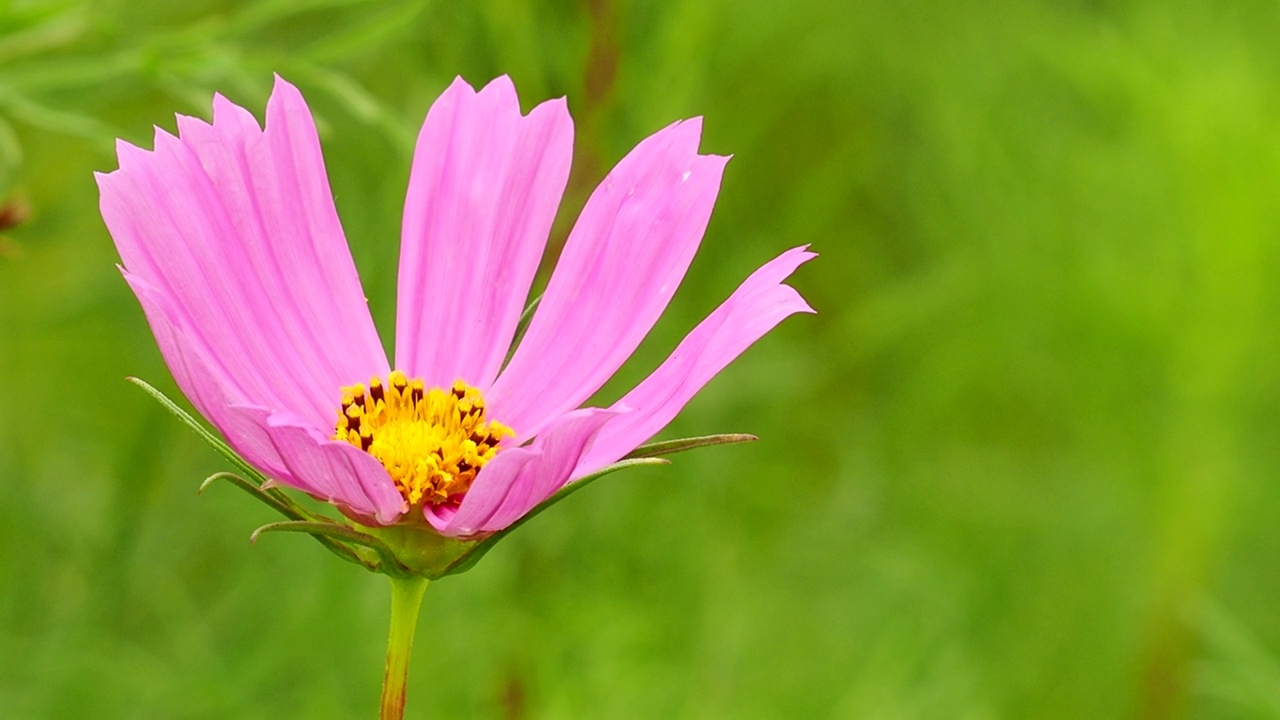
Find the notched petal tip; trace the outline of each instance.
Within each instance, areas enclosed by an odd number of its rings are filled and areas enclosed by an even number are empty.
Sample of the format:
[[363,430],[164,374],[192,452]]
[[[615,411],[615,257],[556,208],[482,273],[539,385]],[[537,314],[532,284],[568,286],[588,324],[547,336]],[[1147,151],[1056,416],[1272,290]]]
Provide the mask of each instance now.
[[537,105],[529,112],[529,117],[540,111],[545,112],[559,112],[567,115],[569,113],[567,96],[559,96],[561,97],[552,98],[545,100]]
[[178,141],[178,137],[166,129],[158,125],[153,125],[153,148],[158,149],[162,142]]
[[473,86],[460,75],[457,75],[436,101],[438,103],[448,98],[452,100],[457,94],[475,95],[477,93]]
[[[311,112],[300,90],[277,74],[266,108],[266,120],[263,127],[265,133],[284,130],[280,125],[287,126],[294,122],[303,122],[314,125]],[[229,107],[241,110],[247,114],[251,115],[231,102]]]
[[783,290],[791,291],[777,305],[794,313],[815,314],[818,312],[793,288],[784,283],[799,267],[818,257],[818,253],[808,250],[810,244],[806,244],[787,250],[757,272],[773,277]]
[[184,114],[175,114],[175,122],[178,133],[178,137],[185,141],[193,138],[190,136],[197,136],[210,127],[209,123],[198,117]]
[[155,168],[172,167],[161,163],[172,163],[176,161],[186,152],[186,148],[182,140],[167,130],[158,126],[153,126],[153,146],[152,157],[156,162]]
[[147,150],[122,139],[117,139],[115,145],[117,159],[120,171],[128,172],[146,162],[147,158],[151,155],[151,151]]
[[497,94],[501,103],[510,103],[514,101],[518,108],[518,97],[516,89],[511,79],[508,75],[504,74],[494,78],[481,89],[478,94],[480,96],[486,96],[492,94]]
[[[299,132],[306,135],[315,135],[315,122],[311,111],[299,88],[276,74],[274,85],[266,106],[265,121],[262,126],[264,135]],[[242,110],[247,117],[252,118],[252,114],[239,108],[232,103],[230,107]]]
[[722,172],[729,162],[733,159],[733,155],[703,154],[699,154],[697,157],[699,161],[707,162],[709,167],[713,167]]
[[729,156],[709,155],[694,155],[688,165],[687,169],[683,171],[681,178],[681,185],[693,178],[705,178],[708,183],[713,184],[717,191],[725,169],[729,160]]
[[230,125],[247,134],[261,133],[261,126],[251,112],[220,94],[214,96],[212,120],[211,125],[215,128],[224,128]]
[[557,133],[563,133],[568,135],[570,148],[574,131],[573,123],[566,98],[562,97],[543,101],[530,110],[524,117],[529,124],[545,124],[555,127]]
[[666,149],[665,151],[674,154],[685,154],[697,156],[703,128],[703,120],[701,116],[696,116],[674,122],[651,135],[637,145],[637,149],[647,146]]
[[285,79],[278,73],[273,73],[273,82],[272,97],[279,93],[283,96],[296,96],[301,97],[301,94],[297,87]]
[[649,137],[670,146],[673,151],[687,153],[696,155],[701,138],[702,128],[702,117],[696,116],[675,122]]

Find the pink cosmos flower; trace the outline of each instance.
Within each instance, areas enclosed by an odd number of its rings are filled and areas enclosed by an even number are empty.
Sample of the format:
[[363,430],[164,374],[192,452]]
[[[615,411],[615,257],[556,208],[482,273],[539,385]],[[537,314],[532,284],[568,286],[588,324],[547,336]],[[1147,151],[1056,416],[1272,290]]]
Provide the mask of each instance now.
[[684,276],[708,224],[727,158],[699,154],[700,120],[676,122],[645,140],[623,158],[588,199],[522,339],[504,367],[569,174],[574,129],[564,99],[547,101],[522,116],[512,82],[504,75],[478,92],[458,78],[432,106],[417,141],[403,217],[394,366],[376,333],[332,199],[313,118],[297,89],[277,77],[262,129],[250,113],[218,94],[211,123],[179,115],[177,137],[157,129],[153,152],[118,143],[119,170],[98,175],[102,215],[123,260],[122,272],[141,303],[163,355],[181,390],[238,453],[273,480],[327,501],[366,525],[422,524],[447,537],[478,537],[506,528],[566,484],[621,459],[664,427],[708,380],[788,315],[813,311],[783,280],[814,255],[802,247],[789,250],[756,271],[645,380],[609,408],[581,407],[629,357],[660,316]]

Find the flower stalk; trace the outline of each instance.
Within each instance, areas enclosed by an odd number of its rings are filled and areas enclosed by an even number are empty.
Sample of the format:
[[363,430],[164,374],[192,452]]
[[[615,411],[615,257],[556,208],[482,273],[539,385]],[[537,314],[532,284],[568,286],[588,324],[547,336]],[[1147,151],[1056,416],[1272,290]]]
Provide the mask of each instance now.
[[380,720],[401,720],[404,716],[408,671],[415,631],[422,599],[429,580],[419,576],[389,576],[391,587],[391,601],[390,628],[380,709]]

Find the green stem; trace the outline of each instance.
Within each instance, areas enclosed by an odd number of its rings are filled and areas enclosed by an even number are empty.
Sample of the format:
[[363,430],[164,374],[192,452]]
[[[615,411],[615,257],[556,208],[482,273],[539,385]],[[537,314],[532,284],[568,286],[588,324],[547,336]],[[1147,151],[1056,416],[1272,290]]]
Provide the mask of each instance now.
[[391,603],[390,630],[381,702],[380,720],[402,720],[404,713],[409,662],[412,651],[412,645],[421,603],[428,582],[426,578],[416,576],[404,577],[389,576],[391,584]]

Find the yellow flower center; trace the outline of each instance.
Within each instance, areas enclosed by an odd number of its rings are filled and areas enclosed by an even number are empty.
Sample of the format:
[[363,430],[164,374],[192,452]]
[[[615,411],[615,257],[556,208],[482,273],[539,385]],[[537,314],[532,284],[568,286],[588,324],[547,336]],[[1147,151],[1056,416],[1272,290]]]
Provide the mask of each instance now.
[[450,389],[426,388],[421,380],[408,378],[402,371],[391,371],[385,385],[380,377],[373,377],[367,388],[360,384],[344,388],[334,438],[362,449],[381,461],[401,493],[411,505],[444,503],[467,491],[481,467],[494,457],[503,438],[514,436],[514,430],[500,423],[486,420],[484,400],[480,391],[460,380],[455,381]]

